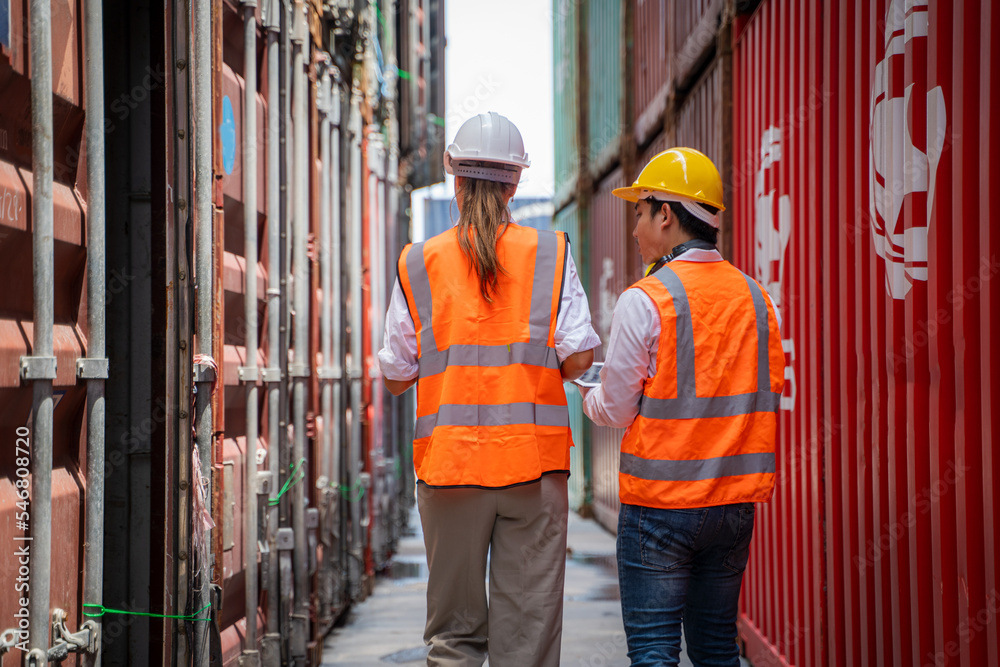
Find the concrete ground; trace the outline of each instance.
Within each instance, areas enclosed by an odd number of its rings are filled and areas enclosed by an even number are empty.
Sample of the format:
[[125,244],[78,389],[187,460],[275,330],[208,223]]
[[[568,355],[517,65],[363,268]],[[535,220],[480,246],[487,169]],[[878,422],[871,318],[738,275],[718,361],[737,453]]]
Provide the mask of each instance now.
[[[410,524],[416,534],[401,541],[389,576],[380,577],[371,596],[353,608],[345,622],[327,637],[324,646],[322,667],[367,667],[391,664],[423,664],[427,651],[422,640],[424,620],[427,570],[419,520],[414,510]],[[565,599],[561,664],[574,667],[627,667],[626,645],[621,614],[615,556],[615,537],[595,522],[572,513],[569,519]],[[690,660],[682,653],[681,666],[691,666]]]

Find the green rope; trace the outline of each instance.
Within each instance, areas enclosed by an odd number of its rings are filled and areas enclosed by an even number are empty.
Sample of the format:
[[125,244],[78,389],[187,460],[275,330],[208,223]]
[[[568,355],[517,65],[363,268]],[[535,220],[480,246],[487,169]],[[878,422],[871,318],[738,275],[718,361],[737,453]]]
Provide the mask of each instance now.
[[[365,491],[359,479],[352,487],[341,486],[340,492],[344,498],[353,502],[357,502],[365,495]],[[350,498],[347,494],[356,489],[358,494],[354,498]]]
[[[349,487],[345,485],[337,485],[331,482],[330,486],[338,488],[341,495],[344,499],[353,502],[360,500],[365,495],[365,490],[361,484],[361,480],[360,479],[355,482],[355,484]],[[351,498],[347,495],[356,489],[358,494],[355,498]]]
[[397,73],[399,77],[404,80],[408,80],[412,79],[412,75],[406,70],[398,69]]
[[99,609],[100,613],[91,613],[83,610],[83,615],[89,617],[100,617],[106,614],[117,614],[142,616],[156,618],[175,619],[189,621],[210,621],[210,618],[197,618],[198,614],[204,611],[210,607],[212,603],[209,603],[197,611],[192,614],[184,615],[169,615],[113,609],[104,607],[103,605],[91,603],[84,603],[82,607],[90,607]]
[[305,471],[298,477],[296,477],[296,473],[306,459],[303,456],[293,468],[291,464],[288,465],[292,470],[287,480],[275,498],[269,500],[269,505],[274,506],[278,505],[283,494],[292,486],[302,480],[305,476]]

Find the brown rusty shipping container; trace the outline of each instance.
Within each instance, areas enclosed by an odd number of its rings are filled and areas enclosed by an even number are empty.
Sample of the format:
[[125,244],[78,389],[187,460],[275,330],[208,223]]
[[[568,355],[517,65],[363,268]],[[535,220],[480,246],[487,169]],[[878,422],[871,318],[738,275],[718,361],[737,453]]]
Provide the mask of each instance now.
[[[319,0],[242,3],[235,0],[69,2],[29,1],[0,5],[0,93],[0,256],[6,288],[0,304],[0,429],[11,445],[0,449],[0,537],[10,545],[0,556],[0,665],[67,653],[63,665],[92,664],[97,646],[104,665],[319,664],[322,639],[351,604],[364,598],[395,548],[413,500],[411,464],[412,397],[388,397],[373,362],[398,250],[409,238],[405,193],[441,170],[426,152],[443,138],[429,118],[443,113],[443,4],[380,3],[333,16]],[[405,146],[400,143],[400,114],[426,125],[406,128]]]
[[[0,298],[0,445],[0,538],[4,545],[0,559],[0,632],[12,628],[0,641],[18,643],[17,653],[41,643],[39,635],[47,635],[48,614],[33,614],[29,592],[40,590],[43,558],[51,559],[47,582],[49,605],[64,610],[74,631],[83,612],[85,491],[87,487],[87,385],[77,381],[77,360],[88,357],[87,240],[83,73],[79,52],[82,40],[82,2],[68,2],[56,7],[50,16],[52,42],[50,91],[40,91],[51,100],[50,166],[37,168],[32,135],[32,69],[29,56],[29,20],[27,3],[12,3],[6,10],[9,30],[0,49],[0,95],[4,101],[0,116],[0,263],[3,267],[4,290]],[[47,206],[50,227],[41,253],[48,254],[48,297],[35,300],[33,284],[33,235],[42,223],[36,213]],[[36,316],[48,303],[49,351],[37,345],[46,332],[36,330]],[[55,358],[49,372],[35,374],[28,365],[40,357]],[[42,474],[51,475],[50,505],[38,497]],[[45,384],[50,396],[48,417],[43,403],[32,399]],[[35,197],[37,187],[50,191],[50,197]]]

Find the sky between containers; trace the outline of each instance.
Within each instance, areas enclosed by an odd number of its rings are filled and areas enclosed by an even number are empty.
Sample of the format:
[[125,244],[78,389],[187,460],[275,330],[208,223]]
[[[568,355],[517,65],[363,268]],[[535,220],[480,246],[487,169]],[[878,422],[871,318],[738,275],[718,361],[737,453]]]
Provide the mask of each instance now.
[[[447,146],[465,120],[476,114],[495,111],[509,118],[520,130],[532,165],[522,173],[517,195],[551,197],[553,193],[554,167],[552,60],[553,9],[551,0],[507,0],[500,2],[481,0],[446,0],[445,131]],[[449,178],[447,194],[454,192]]]
[[[522,173],[517,196],[552,197],[554,188],[553,88],[552,61],[553,8],[551,0],[508,0],[502,3],[488,0],[445,0],[445,92],[446,96],[445,121],[446,146],[450,144],[462,123],[476,114],[495,111],[510,118],[520,130],[532,165]],[[446,182],[413,191],[411,195],[412,239],[424,240],[424,200],[428,198],[452,198],[454,193],[453,177],[446,175]]]

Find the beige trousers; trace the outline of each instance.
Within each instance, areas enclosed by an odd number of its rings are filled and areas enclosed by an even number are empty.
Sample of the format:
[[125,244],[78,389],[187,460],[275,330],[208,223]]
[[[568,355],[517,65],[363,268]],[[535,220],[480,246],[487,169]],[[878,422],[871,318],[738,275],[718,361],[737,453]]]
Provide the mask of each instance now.
[[[491,667],[558,667],[560,657],[568,506],[566,473],[552,473],[537,482],[501,490],[466,488],[434,489],[418,483],[418,504],[429,566],[425,641],[431,648],[426,664],[436,667],[481,667],[488,655]],[[487,559],[489,563],[489,600],[486,594]]]

